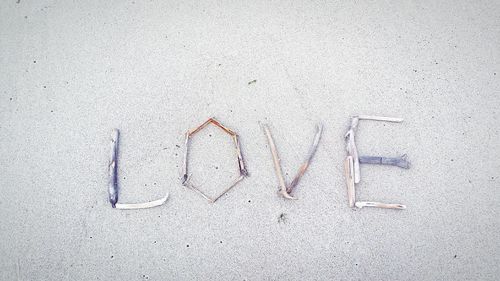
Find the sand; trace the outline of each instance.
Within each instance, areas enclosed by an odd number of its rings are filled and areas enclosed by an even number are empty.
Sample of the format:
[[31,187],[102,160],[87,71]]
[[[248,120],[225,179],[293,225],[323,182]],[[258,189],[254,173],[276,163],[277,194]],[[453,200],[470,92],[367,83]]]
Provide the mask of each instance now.
[[[500,274],[499,189],[500,178],[499,119],[500,97],[500,1],[297,1],[291,2],[141,1],[55,1],[4,0],[0,5],[0,280],[497,280]],[[184,133],[213,116],[238,133],[250,176],[213,205],[180,184]],[[397,156],[406,153],[413,164],[410,169],[364,165],[357,191],[358,199],[407,204],[407,210],[349,209],[343,172],[344,136],[351,116],[357,113],[401,117],[406,121],[398,125],[366,121],[360,123],[357,140],[361,155]],[[194,183],[209,194],[216,194],[238,175],[231,140],[218,129],[210,126],[194,138],[190,167]],[[267,142],[258,122],[270,124],[281,158],[286,180],[290,182],[307,153],[318,121],[324,125],[324,134],[314,160],[295,191],[298,201],[286,201],[277,195],[278,184]],[[167,192],[171,195],[165,206],[147,210],[123,211],[112,209],[107,199],[107,166],[111,128],[122,130],[119,160],[120,202],[139,202],[158,199]]]

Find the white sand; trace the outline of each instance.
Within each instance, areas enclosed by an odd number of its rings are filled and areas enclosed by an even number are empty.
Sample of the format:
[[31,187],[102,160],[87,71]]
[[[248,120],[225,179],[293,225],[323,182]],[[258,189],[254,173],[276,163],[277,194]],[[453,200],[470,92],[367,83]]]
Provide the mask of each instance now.
[[[228,3],[171,1],[52,1],[4,0],[0,4],[0,280],[326,280],[339,279],[372,280],[499,280],[500,129],[500,1],[322,1]],[[212,116],[239,133],[250,176],[214,205],[179,185],[184,132]],[[345,154],[343,138],[351,114],[379,114],[405,118],[403,124],[360,123],[358,142],[361,154],[396,156],[407,152],[412,162],[411,170],[363,165],[362,180],[357,190],[360,199],[407,204],[408,210],[348,209],[342,165]],[[192,180],[213,195],[236,176],[236,166],[230,140],[216,128],[208,128],[193,141]],[[277,184],[267,143],[258,121],[270,123],[289,182],[312,143],[315,122],[323,121],[325,133],[313,163],[296,190],[297,202],[286,201],[276,196]],[[112,210],[106,192],[109,133],[114,126],[122,131],[120,162],[121,203],[158,199],[167,191],[171,196],[164,207],[140,211]]]

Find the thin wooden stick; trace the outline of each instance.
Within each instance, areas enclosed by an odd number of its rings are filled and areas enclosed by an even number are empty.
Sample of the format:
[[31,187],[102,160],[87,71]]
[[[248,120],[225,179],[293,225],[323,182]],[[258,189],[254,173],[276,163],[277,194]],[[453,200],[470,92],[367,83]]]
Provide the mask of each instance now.
[[211,198],[206,194],[199,189],[190,182],[189,179],[188,179],[184,185],[186,187],[194,191],[211,203],[212,203],[215,201]]
[[114,209],[118,200],[118,193],[117,168],[117,161],[119,142],[119,130],[113,128],[111,136],[111,150],[110,159],[108,165],[108,193],[109,201]]
[[263,124],[262,126],[266,135],[270,148],[273,159],[275,171],[279,182],[279,186],[280,186],[279,192],[284,198],[291,199],[296,199],[296,198],[290,195],[287,191],[287,189],[284,177],[282,171],[280,163],[280,159],[272,136],[268,126],[267,124]]
[[235,132],[221,124],[221,123],[214,118],[210,118],[210,122],[212,123],[223,130],[224,131],[229,134],[235,136],[236,134]]
[[355,116],[360,120],[369,120],[378,121],[391,122],[400,123],[404,121],[405,120],[401,118],[391,117],[378,116],[362,115],[357,115],[359,116]]
[[211,201],[214,203],[225,194],[229,191],[241,181],[246,177],[244,175],[240,175],[232,184],[219,195]]
[[355,204],[357,208],[370,207],[382,208],[389,209],[406,209],[406,206],[401,204],[391,204],[376,202],[356,202]]
[[164,197],[153,201],[141,203],[116,203],[116,209],[128,210],[137,209],[142,209],[151,208],[163,205],[165,203],[169,196],[168,192]]
[[388,165],[395,166],[406,169],[409,169],[410,165],[410,163],[407,158],[407,154],[404,154],[398,157],[391,157],[369,156],[361,156],[360,155],[359,160],[361,164],[371,164]]
[[359,120],[356,116],[351,119],[351,124],[349,129],[345,136],[346,142],[346,149],[349,155],[352,156],[353,160],[353,169],[352,171],[354,175],[354,182],[359,184],[360,180],[360,172],[359,157],[357,147],[355,141],[355,134],[358,124]]
[[198,132],[207,126],[207,125],[212,124],[220,128],[227,133],[231,135],[236,135],[236,133],[223,125],[218,121],[214,118],[212,118],[214,117],[210,118],[202,124],[196,128],[188,132],[189,135],[192,135]]
[[352,156],[347,156],[344,162],[344,168],[346,180],[348,197],[348,201],[349,207],[353,208],[355,204],[355,185],[353,175],[353,160]]
[[209,118],[209,119],[197,127],[191,130],[189,130],[187,134],[190,136],[197,133],[198,132],[204,128],[212,122],[212,118]]
[[296,175],[287,189],[287,193],[289,193],[290,194],[297,185],[301,178],[305,173],[310,164],[310,163],[314,156],[317,150],[321,137],[323,129],[322,124],[317,124],[316,129],[316,133],[314,137],[313,142],[307,155],[306,159],[302,165],[300,167]]
[[238,160],[240,175],[245,176],[249,175],[248,174],[248,172],[245,167],[245,163],[242,156],[240,144],[239,140],[239,136],[235,134],[235,135],[232,136],[235,146]]
[[187,182],[189,177],[188,174],[188,160],[189,142],[190,138],[189,135],[189,131],[185,136],[185,150],[183,162],[183,168],[182,183],[184,186]]

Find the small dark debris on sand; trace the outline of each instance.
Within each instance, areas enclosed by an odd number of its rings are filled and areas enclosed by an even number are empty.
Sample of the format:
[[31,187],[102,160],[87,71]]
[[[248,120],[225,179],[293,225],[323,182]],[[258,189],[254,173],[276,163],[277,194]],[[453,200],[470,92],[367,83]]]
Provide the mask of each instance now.
[[287,214],[285,213],[281,213],[278,218],[278,223],[286,223],[287,219]]
[[248,85],[249,85],[253,84],[257,82],[256,78],[255,80],[253,80],[249,82],[248,81]]

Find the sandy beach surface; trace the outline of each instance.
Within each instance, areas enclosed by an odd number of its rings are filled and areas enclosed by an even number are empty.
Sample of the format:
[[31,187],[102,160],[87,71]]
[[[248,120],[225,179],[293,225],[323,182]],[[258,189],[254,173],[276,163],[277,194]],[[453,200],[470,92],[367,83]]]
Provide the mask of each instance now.
[[[0,280],[498,280],[500,273],[500,140],[500,1],[129,1],[54,1],[3,0],[0,9]],[[239,134],[249,176],[213,205],[180,184],[185,132],[213,116]],[[402,124],[361,121],[356,139],[361,155],[396,156],[407,153],[412,165],[409,170],[386,166],[362,165],[357,200],[406,204],[407,210],[349,209],[342,161],[346,155],[343,137],[353,114],[383,115],[405,118]],[[189,166],[192,182],[209,195],[217,194],[239,175],[231,139],[212,125],[193,137]],[[277,196],[278,185],[269,147],[259,123],[268,123],[278,148],[286,180],[289,184],[310,147],[317,123],[323,123],[324,133],[316,155],[294,193],[299,200],[289,201]],[[112,128],[121,129],[119,161],[120,203],[141,202],[157,199],[169,192],[167,204],[153,209],[130,211],[112,209],[107,199],[107,170]]]

